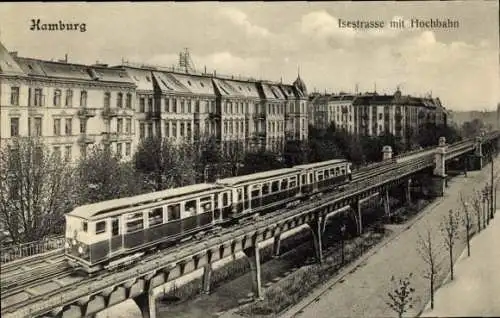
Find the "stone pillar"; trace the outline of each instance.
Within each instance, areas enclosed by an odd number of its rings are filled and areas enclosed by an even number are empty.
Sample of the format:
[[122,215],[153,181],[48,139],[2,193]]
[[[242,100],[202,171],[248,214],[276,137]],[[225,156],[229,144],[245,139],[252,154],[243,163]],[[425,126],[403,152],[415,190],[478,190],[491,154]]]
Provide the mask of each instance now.
[[319,264],[321,264],[323,260],[322,257],[322,241],[323,227],[323,223],[324,221],[322,216],[319,216],[317,219],[312,222],[308,224],[311,230],[313,238],[313,242],[316,258]]
[[205,265],[204,266],[204,271],[202,281],[202,290],[204,294],[210,294],[210,286],[211,282],[212,268],[211,264],[207,264]]
[[391,214],[390,206],[389,195],[389,190],[387,189],[386,188],[383,200],[384,207],[384,211],[386,216],[390,216]]
[[407,184],[405,188],[406,192],[406,201],[407,205],[411,205],[411,188],[412,180],[410,177],[407,181]]
[[383,154],[383,161],[392,159],[393,153],[392,147],[388,145],[384,145],[382,150]]
[[253,292],[254,292],[254,297],[261,300],[263,299],[263,295],[261,279],[260,251],[257,242],[253,246],[249,248],[244,250],[244,254],[245,253],[249,259],[251,271]]
[[155,297],[152,296],[154,295],[149,295],[148,293],[144,293],[132,299],[135,301],[139,308],[141,312],[143,318],[156,318]]
[[446,154],[448,146],[447,146],[445,137],[439,137],[439,145],[436,151],[435,156],[435,167],[433,173],[431,191],[432,194],[436,196],[443,196],[445,191],[447,174],[446,176]]
[[280,236],[279,234],[274,236],[273,249],[273,257],[279,257],[280,255],[280,245],[281,241]]

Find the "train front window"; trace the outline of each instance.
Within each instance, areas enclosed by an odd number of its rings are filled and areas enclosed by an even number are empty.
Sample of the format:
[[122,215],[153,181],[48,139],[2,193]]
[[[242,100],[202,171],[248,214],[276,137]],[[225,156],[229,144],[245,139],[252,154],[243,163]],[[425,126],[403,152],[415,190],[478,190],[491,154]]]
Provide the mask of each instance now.
[[105,221],[101,221],[96,223],[96,227],[95,234],[100,234],[105,232],[106,223]]
[[180,219],[180,204],[176,204],[172,205],[169,205],[167,208],[167,213],[168,221],[171,221]]
[[154,209],[149,212],[149,225],[150,227],[164,223],[163,222],[163,208],[159,207]]
[[197,211],[197,201],[195,200],[190,200],[192,201],[187,201],[185,204],[184,210],[186,217],[190,217],[196,215]]

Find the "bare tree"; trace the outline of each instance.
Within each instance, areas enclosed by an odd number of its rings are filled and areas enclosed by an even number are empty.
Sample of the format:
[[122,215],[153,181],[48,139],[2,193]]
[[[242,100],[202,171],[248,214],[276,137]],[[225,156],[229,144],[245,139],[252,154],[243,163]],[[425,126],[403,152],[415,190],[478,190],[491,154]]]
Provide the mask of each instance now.
[[472,196],[472,206],[474,210],[475,214],[476,212],[477,222],[478,232],[481,232],[482,228],[481,227],[481,216],[482,212],[481,199],[481,193],[477,192],[474,192]]
[[395,287],[393,291],[386,293],[389,299],[386,303],[393,311],[397,313],[399,318],[403,317],[403,314],[407,312],[407,310],[412,308],[413,294],[415,290],[411,285],[410,280],[412,276],[412,272],[409,275],[402,278],[396,280],[394,276],[391,277],[391,281]]
[[227,154],[227,161],[230,167],[231,171],[231,176],[237,176],[239,173],[240,168],[243,163],[245,156],[245,151],[243,143],[241,141],[237,141],[229,144],[228,150],[226,154]]
[[8,232],[13,243],[18,243],[39,240],[54,232],[61,232],[64,227],[64,213],[68,212],[75,204],[72,188],[72,170],[68,163],[63,160],[59,152],[51,152],[47,146],[38,139],[26,138],[16,138],[9,144],[4,145],[0,150],[0,221]]
[[464,200],[463,195],[464,194],[460,193],[460,201],[463,209],[461,210],[463,211],[462,218],[462,223],[465,228],[466,232],[467,250],[468,256],[470,256],[470,241],[471,237],[472,221],[472,216],[469,210],[469,204]]
[[453,253],[453,249],[455,242],[458,237],[459,221],[459,217],[458,213],[450,209],[447,214],[443,219],[440,225],[440,229],[444,240],[445,246],[449,253],[450,262],[451,280],[455,279],[454,278],[454,272]]
[[422,236],[419,232],[419,238],[417,242],[417,250],[420,255],[424,261],[427,265],[427,267],[424,271],[423,277],[429,280],[430,286],[431,305],[431,309],[435,308],[434,307],[434,291],[435,279],[439,269],[439,266],[437,262],[438,252],[436,247],[432,239],[430,226],[427,226],[425,236]]

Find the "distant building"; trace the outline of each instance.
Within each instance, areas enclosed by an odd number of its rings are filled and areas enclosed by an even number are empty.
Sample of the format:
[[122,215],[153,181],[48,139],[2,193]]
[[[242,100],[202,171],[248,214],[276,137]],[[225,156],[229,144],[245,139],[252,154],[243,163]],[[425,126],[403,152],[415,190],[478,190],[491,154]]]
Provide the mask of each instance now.
[[379,95],[375,93],[368,93],[356,95],[347,94],[331,95],[317,95],[312,98],[311,103],[313,125],[317,127],[326,127],[332,123],[339,129],[343,129],[349,132],[361,135],[375,136],[387,133],[402,137],[417,133],[424,123],[447,124],[448,111],[442,106],[440,98],[403,96],[398,89],[393,95]]
[[111,67],[103,64],[87,65],[69,63],[65,60],[56,62],[20,57],[15,53],[9,53],[0,43],[0,99],[1,117],[0,142],[19,136],[41,136],[53,150],[62,153],[69,160],[74,160],[85,154],[88,145],[103,143],[129,160],[142,139],[153,135],[177,141],[186,140],[192,143],[206,136],[215,136],[223,149],[234,142],[242,142],[246,150],[264,149],[278,153],[282,152],[286,140],[306,140],[308,135],[307,126],[308,97],[306,86],[300,77],[292,84],[287,84],[202,73],[192,73],[188,70],[169,69],[153,66],[135,66],[128,63]]

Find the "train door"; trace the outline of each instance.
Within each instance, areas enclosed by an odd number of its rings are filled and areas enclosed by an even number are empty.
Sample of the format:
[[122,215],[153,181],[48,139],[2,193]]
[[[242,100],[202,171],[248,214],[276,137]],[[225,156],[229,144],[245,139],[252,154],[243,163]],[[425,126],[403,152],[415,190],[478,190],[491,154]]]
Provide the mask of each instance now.
[[243,210],[246,211],[250,209],[249,191],[249,186],[244,186],[243,191],[243,203],[244,205]]
[[111,231],[110,248],[110,252],[112,253],[122,249],[123,245],[123,239],[121,231],[120,221],[120,217],[115,217],[111,218]]

